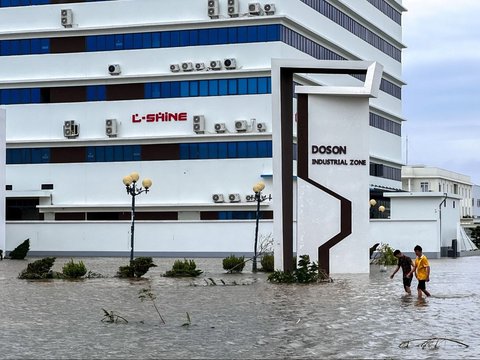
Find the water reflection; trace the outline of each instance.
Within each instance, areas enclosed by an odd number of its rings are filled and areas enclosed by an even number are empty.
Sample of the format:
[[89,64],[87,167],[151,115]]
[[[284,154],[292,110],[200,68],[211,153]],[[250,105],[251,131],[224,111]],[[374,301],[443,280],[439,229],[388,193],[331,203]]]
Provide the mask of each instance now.
[[[469,258],[431,260],[432,274],[429,286],[433,296],[419,303],[415,295],[405,295],[401,279],[389,279],[390,272],[381,272],[373,266],[370,275],[350,275],[334,276],[334,282],[314,286],[296,285],[278,285],[267,283],[265,274],[224,274],[220,259],[197,259],[197,267],[205,271],[204,276],[196,279],[173,279],[160,276],[172,266],[174,259],[155,259],[158,268],[152,268],[145,279],[133,281],[113,278],[119,266],[126,264],[128,259],[112,258],[82,258],[88,269],[110,277],[77,281],[24,281],[15,278],[26,265],[26,261],[0,261],[0,342],[2,346],[0,358],[186,358],[333,358],[337,359],[352,358],[480,358],[479,324],[480,284],[477,280],[480,257]],[[466,349],[444,346],[434,350],[424,349],[414,346],[402,350],[398,345],[409,339],[439,337],[457,339],[469,345]],[[167,324],[162,325],[151,303],[139,301],[138,291],[150,286],[157,296],[156,303]],[[114,311],[128,320],[129,324],[109,324],[102,322],[103,309]],[[70,260],[58,258],[54,269],[60,271],[64,263]],[[187,311],[193,324],[183,328]],[[212,278],[218,285],[214,287],[208,278]],[[415,279],[411,286],[415,293]]]

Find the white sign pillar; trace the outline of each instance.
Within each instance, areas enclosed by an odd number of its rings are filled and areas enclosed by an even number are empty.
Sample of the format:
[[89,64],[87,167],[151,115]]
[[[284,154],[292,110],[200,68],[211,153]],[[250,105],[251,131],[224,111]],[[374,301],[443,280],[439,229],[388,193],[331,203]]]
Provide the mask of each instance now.
[[0,250],[3,250],[5,256],[6,248],[6,241],[5,218],[5,203],[6,171],[6,110],[1,108],[0,109],[0,187],[1,191],[0,204]]
[[[274,60],[272,75],[274,130],[274,216],[275,268],[287,271],[289,253],[293,247],[287,242],[294,241],[291,232],[294,211],[297,215],[296,235],[298,256],[306,254],[328,273],[365,273],[369,272],[369,154],[369,98],[377,95],[383,68],[379,64],[371,62],[335,61],[296,61]],[[293,185],[292,177],[291,156],[286,152],[294,138],[289,136],[292,131],[292,106],[286,105],[292,95],[288,88],[288,82],[293,79],[292,74],[297,73],[361,74],[365,74],[364,87],[304,86],[298,86],[295,90],[298,96],[297,151],[297,194],[296,209],[293,208],[290,189]]]

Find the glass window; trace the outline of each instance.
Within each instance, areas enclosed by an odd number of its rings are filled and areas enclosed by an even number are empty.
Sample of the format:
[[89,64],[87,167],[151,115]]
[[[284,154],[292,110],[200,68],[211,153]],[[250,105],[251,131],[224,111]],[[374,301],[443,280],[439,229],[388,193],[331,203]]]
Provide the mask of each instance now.
[[268,93],[268,91],[267,78],[263,77],[264,78],[258,78],[258,89],[257,93],[260,94],[264,94]]
[[248,81],[248,94],[257,94],[257,78],[249,78]]
[[248,84],[247,79],[238,79],[238,93],[239,95],[243,95],[248,93]]
[[20,53],[20,44],[19,40],[10,40],[10,54],[13,55],[19,55]]
[[31,41],[28,39],[24,40],[20,40],[20,53],[23,55],[27,55],[31,53],[30,44]]
[[208,158],[211,159],[217,159],[218,157],[218,144],[216,143],[210,143],[208,147]]
[[97,49],[96,36],[88,36],[86,39],[86,51],[97,51]]
[[50,40],[48,39],[41,39],[41,53],[44,54],[45,54],[50,52]]
[[218,44],[227,44],[229,43],[228,38],[228,29],[226,28],[222,28],[218,29]]
[[134,45],[133,34],[125,34],[124,37],[124,49],[133,49],[134,47]]
[[170,82],[164,82],[160,84],[161,86],[161,93],[160,97],[163,98],[169,98],[171,97],[170,86]]
[[94,162],[95,160],[95,147],[91,146],[88,146],[86,150],[86,161],[89,162]]
[[168,31],[164,31],[166,32],[161,32],[161,46],[164,47],[170,47],[170,32]]
[[248,39],[247,31],[247,27],[239,27],[237,30],[238,33],[237,34],[238,43],[246,43]]
[[248,156],[248,152],[247,143],[245,142],[238,142],[237,149],[237,154],[238,158],[247,158]]
[[139,33],[135,33],[134,35],[133,33],[133,49],[141,49],[143,45],[143,34]]
[[201,29],[197,32],[199,32],[199,45],[208,45],[209,43],[209,34],[208,29]]
[[31,89],[31,102],[34,103],[39,103],[41,102],[40,89],[38,88],[35,88]]
[[218,33],[218,29],[216,28],[212,28],[214,29],[209,29],[208,32],[209,43],[210,45],[214,45],[219,43]]
[[263,25],[257,27],[257,41],[262,42],[268,41],[267,40],[267,26]]
[[250,158],[254,158],[258,156],[257,143],[258,142],[252,141],[248,142],[247,143],[247,157]]
[[191,30],[189,31],[189,35],[190,41],[189,39],[190,46],[194,46],[198,45],[199,41],[199,35],[198,30]]
[[97,44],[97,51],[104,51],[106,48],[106,36],[104,35],[98,35],[100,36],[96,36]]
[[228,95],[228,81],[224,79],[220,79],[222,80],[218,80],[219,84],[219,94],[220,96],[224,95]]
[[199,159],[199,153],[198,144],[189,144],[189,159]]
[[223,143],[218,143],[218,158],[225,159],[227,158],[227,143],[221,142]]
[[237,43],[238,41],[238,32],[237,28],[229,28],[228,31],[228,43]]
[[209,95],[212,96],[217,96],[218,94],[218,80],[209,80]]
[[161,84],[159,83],[152,83],[151,86],[151,98],[160,98],[161,94]]
[[180,91],[181,97],[188,97],[190,94],[189,86],[189,82],[187,81],[183,81],[181,82],[180,83]]
[[171,42],[170,46],[173,47],[178,47],[180,44],[180,32],[178,31],[173,31],[171,32],[171,36],[170,38]]
[[280,25],[267,25],[267,41],[279,41],[280,39]]
[[161,47],[161,36],[159,32],[156,32],[152,33],[152,46],[153,48],[157,48]]
[[152,46],[152,34],[150,33],[144,33],[143,36],[143,48],[151,48]]
[[248,26],[247,33],[248,42],[257,42],[258,40],[257,26]]
[[227,153],[228,158],[236,158],[237,156],[237,143],[235,142],[231,142],[227,144],[229,145],[228,146]]
[[170,92],[172,97],[179,97],[180,95],[180,82],[176,81],[175,82],[171,82]]
[[190,81],[190,95],[191,97],[195,97],[199,95],[199,91],[198,87],[199,85],[198,81]]
[[133,155],[132,153],[133,159],[133,161],[140,161],[141,159],[141,145],[133,145],[132,147]]
[[182,30],[184,31],[180,31],[180,46],[189,46],[190,44],[189,39],[190,41],[190,35],[188,30]]
[[205,143],[200,143],[199,145],[198,143],[199,158],[202,159],[208,159],[208,156],[209,144]]
[[105,44],[105,49],[108,51],[115,50],[115,35],[107,35],[105,40],[106,46]]
[[228,82],[228,94],[231,95],[236,95],[238,93],[237,90],[237,79],[229,79]]
[[118,34],[116,35],[115,36],[115,44],[114,48],[117,50],[122,50],[124,47],[124,36],[122,34]]
[[207,80],[201,80],[199,83],[199,95],[202,96],[209,96],[209,81]]
[[189,145],[187,144],[180,144],[179,148],[180,150],[180,160],[185,160],[189,159]]
[[133,147],[128,145],[124,145],[126,146],[123,146],[123,161],[132,161],[133,159]]

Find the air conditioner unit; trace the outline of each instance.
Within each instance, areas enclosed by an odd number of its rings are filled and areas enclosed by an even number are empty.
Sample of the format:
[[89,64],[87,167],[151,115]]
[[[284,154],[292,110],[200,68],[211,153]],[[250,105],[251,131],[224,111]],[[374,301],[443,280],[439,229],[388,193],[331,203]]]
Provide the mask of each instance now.
[[116,137],[118,133],[117,120],[118,119],[106,119],[105,122],[105,132],[107,136],[112,137]]
[[229,70],[236,69],[236,59],[234,58],[226,58],[223,63],[225,68]]
[[228,0],[228,5],[227,12],[230,17],[238,17],[239,15],[239,0]]
[[226,131],[226,127],[225,123],[216,123],[214,126],[215,131],[218,133],[225,133]]
[[256,201],[255,196],[256,195],[246,195],[246,202],[254,202]]
[[180,72],[180,65],[178,64],[171,64],[170,67],[170,71],[175,73]]
[[219,15],[219,0],[208,0],[208,16],[212,19],[218,19]]
[[210,62],[210,67],[208,67],[212,70],[221,70],[222,68],[222,62],[219,60],[213,60],[211,61]]
[[232,203],[240,202],[241,201],[240,194],[229,194],[229,201]]
[[262,123],[257,123],[257,131],[260,132],[265,132],[266,130],[266,125],[263,121]]
[[247,121],[245,120],[237,120],[239,121],[235,121],[235,130],[238,132],[246,132],[248,128]]
[[70,9],[61,9],[61,25],[66,28],[71,28],[73,25],[73,11]]
[[266,15],[274,15],[275,13],[275,4],[271,3],[269,4],[264,4],[263,9]]
[[249,3],[248,7],[248,11],[250,15],[261,15],[262,11],[262,8],[260,3]]
[[181,66],[182,70],[186,72],[189,72],[194,70],[194,67],[192,62],[183,62]]
[[199,134],[203,134],[205,131],[205,119],[204,115],[194,115],[193,118],[193,129],[195,133]]
[[205,70],[205,65],[202,61],[201,63],[196,63],[195,66],[195,70],[200,71]]
[[65,137],[70,138],[75,138],[79,136],[79,125],[74,123],[76,122],[73,120],[69,120],[64,122],[63,131]]
[[121,69],[119,64],[110,64],[108,67],[108,71],[110,75],[119,75],[121,73]]
[[224,195],[222,194],[213,194],[212,196],[212,200],[216,203],[223,203],[224,201]]

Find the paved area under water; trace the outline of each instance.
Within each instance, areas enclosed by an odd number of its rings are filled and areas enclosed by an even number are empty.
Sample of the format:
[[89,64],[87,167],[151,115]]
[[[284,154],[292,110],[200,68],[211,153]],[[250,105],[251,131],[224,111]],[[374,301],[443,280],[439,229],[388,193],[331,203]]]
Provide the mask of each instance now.
[[[174,259],[156,258],[157,267],[148,272],[145,279],[136,281],[114,278],[117,268],[128,263],[128,258],[80,258],[90,270],[109,276],[101,279],[32,281],[18,280],[17,275],[33,258],[24,261],[0,260],[0,359],[89,359],[150,358],[183,359],[206,358],[210,359],[347,358],[393,358],[440,359],[480,358],[480,257],[431,260],[432,275],[428,287],[433,296],[424,302],[418,302],[415,297],[404,296],[399,273],[392,281],[389,277],[394,267],[383,273],[378,266],[372,266],[370,275],[333,275],[334,282],[314,285],[284,285],[270,284],[263,273],[253,274],[249,271],[234,275],[226,274],[222,268],[222,259],[196,259],[197,267],[206,272],[194,280],[165,278],[160,276],[172,267]],[[402,342],[415,339],[427,339],[433,337],[457,340],[470,346],[466,348],[454,342],[440,342],[436,349],[421,348],[416,341],[407,348],[398,347]],[[141,302],[137,292],[150,286],[157,297],[155,301],[167,324],[162,325],[151,301]],[[102,322],[103,308],[115,312],[128,320],[128,324],[111,324]],[[58,257],[53,270],[59,271],[68,259]],[[182,326],[187,320],[187,311],[191,319],[191,326]]]

